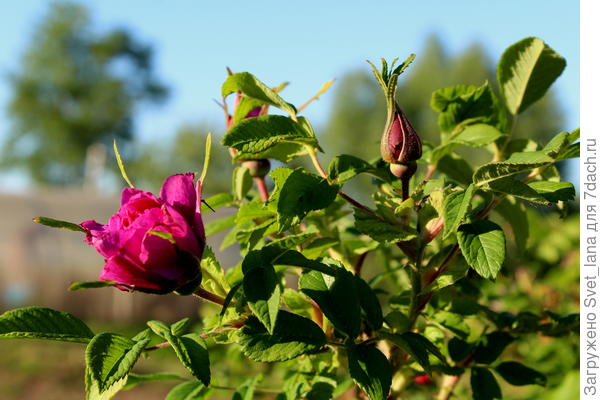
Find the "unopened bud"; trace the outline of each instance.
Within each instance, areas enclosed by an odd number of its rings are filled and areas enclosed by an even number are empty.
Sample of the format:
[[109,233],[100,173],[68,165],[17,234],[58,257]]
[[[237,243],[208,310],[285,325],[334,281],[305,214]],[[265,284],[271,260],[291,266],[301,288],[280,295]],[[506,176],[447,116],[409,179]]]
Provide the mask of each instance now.
[[422,146],[420,138],[400,108],[396,104],[396,110],[387,124],[381,142],[380,149],[383,160],[390,163],[409,163],[418,160],[422,154]]
[[270,170],[270,163],[268,159],[257,159],[255,160],[247,160],[242,162],[242,166],[248,169],[251,177],[263,177],[267,175]]

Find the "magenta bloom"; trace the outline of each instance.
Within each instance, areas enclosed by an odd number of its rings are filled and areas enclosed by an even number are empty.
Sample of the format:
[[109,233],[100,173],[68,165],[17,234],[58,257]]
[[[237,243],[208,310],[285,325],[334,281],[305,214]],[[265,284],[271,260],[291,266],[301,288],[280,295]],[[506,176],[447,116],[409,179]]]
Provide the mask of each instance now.
[[[175,291],[193,291],[201,282],[200,260],[205,246],[205,236],[192,173],[169,176],[163,184],[158,197],[149,192],[131,188],[125,188],[122,193],[121,206],[118,212],[110,218],[107,224],[103,225],[95,221],[87,221],[80,224],[86,231],[86,239],[106,260],[100,279],[104,281],[114,281],[123,286],[116,286],[123,290],[130,289],[159,294]],[[150,232],[161,232],[165,234],[160,236]]]

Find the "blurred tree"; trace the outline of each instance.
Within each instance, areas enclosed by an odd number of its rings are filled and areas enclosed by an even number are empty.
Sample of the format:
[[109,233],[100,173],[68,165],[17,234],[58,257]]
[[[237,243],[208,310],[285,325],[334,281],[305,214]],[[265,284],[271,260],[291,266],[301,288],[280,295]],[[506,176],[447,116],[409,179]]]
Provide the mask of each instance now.
[[[397,97],[398,103],[422,138],[435,144],[439,143],[439,132],[436,113],[430,108],[431,95],[435,90],[459,84],[481,85],[487,80],[495,86],[495,66],[488,58],[482,46],[475,43],[453,58],[447,54],[438,36],[431,36],[427,41],[423,50],[417,53],[417,58],[404,75],[400,76]],[[385,102],[381,90],[366,67],[360,70],[351,72],[340,79],[335,90],[331,117],[323,131],[322,141],[327,150],[337,154],[345,153],[355,155],[368,160],[379,158],[379,143],[385,122]],[[561,112],[551,89],[544,97],[520,116],[517,130],[513,137],[534,138],[543,143],[553,135],[564,129]],[[368,178],[361,177],[348,183],[347,189],[360,197],[360,193],[368,182]],[[479,163],[484,161],[480,154],[467,149],[460,153],[473,163]]]
[[10,77],[13,93],[8,112],[14,124],[4,144],[2,168],[22,168],[37,182],[56,184],[80,184],[84,175],[84,162],[88,148],[97,143],[109,144],[113,138],[128,140],[133,136],[133,115],[138,105],[144,101],[158,102],[167,96],[167,90],[152,74],[152,50],[150,46],[137,42],[125,29],[117,29],[100,36],[90,30],[90,19],[86,9],[78,4],[61,2],[52,4],[48,14],[36,29],[29,47],[22,59],[20,68]]
[[[128,162],[127,167],[130,176],[135,182],[137,186],[146,190],[157,192],[165,178],[172,174],[186,172],[201,172],[203,165],[206,137],[210,130],[207,124],[197,123],[184,125],[178,129],[174,137],[164,141],[157,141],[138,146],[141,149],[134,162]],[[204,189],[205,196],[221,192],[229,192],[231,187],[231,176],[234,166],[231,161],[228,149],[220,145],[220,138],[213,136],[212,141],[211,159]]]

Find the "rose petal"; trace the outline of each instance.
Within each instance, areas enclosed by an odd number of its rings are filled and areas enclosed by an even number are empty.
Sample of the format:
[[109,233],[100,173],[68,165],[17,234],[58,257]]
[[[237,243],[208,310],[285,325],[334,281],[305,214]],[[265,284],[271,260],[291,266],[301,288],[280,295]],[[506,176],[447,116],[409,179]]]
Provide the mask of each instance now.
[[166,203],[177,210],[180,214],[184,216],[189,223],[193,223],[193,215],[196,208],[196,193],[193,180],[195,175],[191,173],[186,173],[184,174],[178,174],[170,176],[164,182],[160,191],[160,198]]
[[159,293],[165,293],[175,289],[179,286],[176,281],[168,280],[152,272],[134,264],[125,257],[118,255],[106,260],[106,264],[100,277],[101,280],[112,281],[139,289]]

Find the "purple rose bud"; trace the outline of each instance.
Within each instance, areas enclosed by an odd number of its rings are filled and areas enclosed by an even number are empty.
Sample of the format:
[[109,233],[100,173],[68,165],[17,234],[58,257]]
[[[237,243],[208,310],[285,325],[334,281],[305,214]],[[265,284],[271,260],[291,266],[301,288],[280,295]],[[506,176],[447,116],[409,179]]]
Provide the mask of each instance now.
[[383,160],[390,163],[409,163],[418,160],[422,154],[422,147],[420,138],[413,128],[405,115],[396,104],[396,110],[393,115],[392,119],[388,121],[384,133],[382,137],[380,149]]
[[125,188],[122,193],[121,207],[117,213],[104,225],[92,220],[84,222],[80,225],[86,230],[86,241],[95,248],[105,259],[106,263],[100,276],[100,280],[117,282],[120,290],[134,289],[139,291],[162,294],[178,290],[194,290],[201,283],[201,272],[199,264],[206,243],[203,224],[192,173],[172,175],[164,181],[159,198],[151,193],[131,188]]

